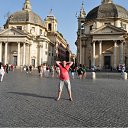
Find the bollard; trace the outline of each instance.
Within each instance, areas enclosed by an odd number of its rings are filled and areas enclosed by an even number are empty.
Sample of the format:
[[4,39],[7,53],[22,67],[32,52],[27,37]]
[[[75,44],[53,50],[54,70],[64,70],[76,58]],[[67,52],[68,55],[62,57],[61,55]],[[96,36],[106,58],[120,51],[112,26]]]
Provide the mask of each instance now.
[[128,73],[124,72],[122,74],[122,79],[126,80],[127,78],[127,74]]
[[96,79],[96,73],[94,72],[92,72],[92,79]]

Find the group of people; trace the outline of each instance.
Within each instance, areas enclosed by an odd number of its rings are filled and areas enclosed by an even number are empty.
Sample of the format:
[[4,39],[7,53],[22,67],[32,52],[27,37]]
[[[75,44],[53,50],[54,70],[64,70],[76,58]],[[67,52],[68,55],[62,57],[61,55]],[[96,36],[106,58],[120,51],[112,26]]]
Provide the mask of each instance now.
[[5,64],[0,63],[0,82],[4,81],[3,80],[3,78],[6,72],[7,73],[10,71],[14,71],[14,65],[10,64],[3,65]]
[[77,65],[79,66],[72,65],[70,69],[73,80],[75,77],[76,76],[78,76],[79,79],[85,79],[86,77],[86,66],[81,64]]
[[[51,66],[44,64],[42,64],[38,66],[38,72],[40,77],[49,77],[54,78],[55,76],[56,74],[58,78],[59,75],[60,73],[60,68],[57,64],[55,65],[51,65]],[[72,79],[75,79],[76,77],[80,79],[85,79],[86,77],[86,66],[81,64],[77,66],[75,64],[71,64],[73,65],[69,68],[69,73],[71,73]]]
[[50,66],[45,64],[42,64],[38,66],[38,72],[40,77],[43,77],[41,76],[46,77],[52,77],[53,79],[54,75],[55,71],[54,73],[55,69],[55,66],[54,65]]
[[23,65],[25,66],[21,66],[21,73],[23,70],[27,72],[25,73],[31,73],[33,68],[33,66],[31,65],[27,66],[29,65]]
[[[44,64],[38,66],[38,72],[41,78],[42,76],[45,77],[49,77],[51,76],[53,78],[55,74],[55,72],[56,72],[58,79],[59,77],[58,95],[56,100],[58,101],[60,100],[63,88],[64,84],[65,85],[68,91],[69,99],[71,101],[73,101],[71,90],[70,76],[69,73],[70,71],[73,79],[75,78],[75,74],[78,74],[78,77],[81,79],[86,77],[86,67],[84,65],[80,65],[76,66],[72,63],[74,62],[58,61],[56,61],[56,65],[51,66]],[[1,77],[0,81],[3,81],[3,78],[6,71],[8,74],[8,70],[9,66],[7,64],[4,68],[1,64],[0,66],[0,73]],[[31,64],[30,66],[24,66],[23,69],[24,70],[28,73],[29,71],[31,74],[32,68]]]

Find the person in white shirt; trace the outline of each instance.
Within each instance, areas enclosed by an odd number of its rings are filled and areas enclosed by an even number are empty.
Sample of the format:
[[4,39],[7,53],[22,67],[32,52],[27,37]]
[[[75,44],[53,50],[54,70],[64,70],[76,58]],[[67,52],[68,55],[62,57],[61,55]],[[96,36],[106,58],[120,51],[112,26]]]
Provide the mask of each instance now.
[[2,83],[3,79],[5,72],[3,68],[4,67],[1,67],[0,72],[1,79],[0,80]]

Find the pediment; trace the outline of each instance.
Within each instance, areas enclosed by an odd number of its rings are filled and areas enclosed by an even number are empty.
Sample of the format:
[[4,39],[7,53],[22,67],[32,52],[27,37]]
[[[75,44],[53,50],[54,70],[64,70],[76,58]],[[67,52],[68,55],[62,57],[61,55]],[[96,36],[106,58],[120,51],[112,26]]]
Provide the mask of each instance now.
[[25,33],[21,30],[19,30],[15,28],[8,28],[10,29],[5,29],[0,32],[0,36],[22,36],[20,35],[24,36],[27,34]]
[[92,31],[91,34],[115,34],[122,33],[126,33],[126,31],[120,28],[116,27],[112,25],[105,25],[97,29]]

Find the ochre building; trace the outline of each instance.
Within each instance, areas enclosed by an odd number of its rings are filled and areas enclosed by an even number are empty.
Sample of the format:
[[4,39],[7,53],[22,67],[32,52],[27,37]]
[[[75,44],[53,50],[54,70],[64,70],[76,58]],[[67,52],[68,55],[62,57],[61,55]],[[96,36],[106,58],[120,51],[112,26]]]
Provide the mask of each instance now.
[[76,44],[77,48],[77,63],[80,64],[84,64],[88,67],[94,66],[98,66],[101,69],[105,68],[106,69],[112,68],[116,69],[119,64],[124,64],[128,67],[128,41],[127,37],[128,25],[128,11],[123,7],[114,3],[114,0],[102,0],[100,5],[91,10],[87,15],[84,9],[84,5],[82,2],[82,6],[78,18],[78,28]]
[[[64,38],[57,30],[57,21],[55,17],[53,16],[51,12],[50,13],[45,19],[43,22],[42,18],[34,12],[33,12],[30,0],[25,0],[25,2],[21,11],[18,11],[10,15],[7,20],[2,30],[0,30],[0,62],[4,63],[5,64],[13,64],[18,67],[26,65],[32,65],[35,67],[44,63],[49,65],[53,65],[58,58],[59,60],[58,56],[61,58],[65,59],[70,58],[71,51],[69,49],[67,41]],[[66,51],[70,51],[69,54],[65,54],[68,52]]]

